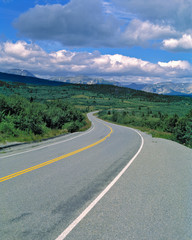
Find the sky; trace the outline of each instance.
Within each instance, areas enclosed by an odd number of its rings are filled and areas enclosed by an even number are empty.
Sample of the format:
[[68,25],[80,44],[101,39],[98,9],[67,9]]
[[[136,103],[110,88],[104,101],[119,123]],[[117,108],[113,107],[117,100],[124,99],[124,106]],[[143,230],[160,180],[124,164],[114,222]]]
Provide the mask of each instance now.
[[0,0],[0,71],[5,72],[10,69],[18,68],[27,70],[40,77],[61,76],[77,76],[81,75],[101,77],[105,79],[123,82],[138,83],[175,82],[192,82],[192,0],[186,0],[73,0]]

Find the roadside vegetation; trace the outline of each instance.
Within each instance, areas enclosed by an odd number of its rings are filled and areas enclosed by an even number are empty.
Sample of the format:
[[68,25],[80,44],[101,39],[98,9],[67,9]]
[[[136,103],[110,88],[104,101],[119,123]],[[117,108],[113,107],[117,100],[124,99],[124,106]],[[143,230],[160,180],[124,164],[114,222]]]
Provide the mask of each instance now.
[[69,132],[74,132],[79,130],[84,127],[85,129],[86,121],[85,116],[78,110],[71,105],[63,101],[59,100],[48,102],[47,103],[31,102],[25,98],[17,95],[13,95],[9,97],[0,95],[0,142],[11,141],[31,141],[38,140]]
[[0,141],[6,140],[13,141],[23,141],[36,140],[53,136],[68,132],[77,131],[80,129],[88,127],[89,121],[85,118],[85,113],[96,110],[102,111],[99,116],[104,119],[133,127],[138,128],[151,134],[156,137],[161,137],[177,141],[187,146],[192,147],[192,98],[188,97],[169,96],[153,94],[115,86],[105,85],[83,85],[65,84],[58,86],[52,86],[34,85],[26,83],[11,82],[6,80],[0,81],[0,94],[3,94],[0,98]]
[[136,111],[140,107],[147,108],[151,109],[154,113],[158,113],[159,111],[165,114],[171,115],[176,114],[179,116],[183,116],[189,112],[192,108],[192,98],[188,97],[184,97],[168,96],[149,93],[126,88],[119,87],[108,85],[85,85],[63,84],[63,86],[48,86],[36,85],[14,82],[10,82],[0,81],[0,94],[7,95],[5,96],[18,95],[26,98],[30,101],[44,103],[57,100],[61,100],[69,102],[75,106],[82,111],[85,112],[96,110],[111,109],[125,109],[131,111]]
[[150,133],[154,137],[159,137],[168,139],[176,141],[189,147],[192,147],[192,109],[189,113],[182,117],[180,117],[176,114],[173,115],[163,114],[159,111],[158,113],[154,113],[148,108],[145,109],[139,108],[139,111],[131,111],[131,112],[124,110],[107,110],[109,111],[104,110],[99,112],[99,117],[105,120],[128,126],[139,129],[146,132]]

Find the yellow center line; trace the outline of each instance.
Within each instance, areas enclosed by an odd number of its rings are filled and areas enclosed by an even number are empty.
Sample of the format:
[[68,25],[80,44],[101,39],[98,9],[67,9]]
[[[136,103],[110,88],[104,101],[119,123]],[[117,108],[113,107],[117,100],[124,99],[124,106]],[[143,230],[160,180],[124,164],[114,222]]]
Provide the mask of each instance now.
[[0,182],[2,182],[18,176],[23,174],[37,169],[53,163],[63,159],[71,156],[81,152],[97,145],[106,140],[112,134],[113,130],[111,127],[105,124],[103,125],[105,125],[110,129],[110,133],[106,136],[100,140],[94,143],[87,146],[74,151],[69,153],[56,158],[50,160],[40,164],[34,166],[20,171],[6,176],[1,178],[0,177]]

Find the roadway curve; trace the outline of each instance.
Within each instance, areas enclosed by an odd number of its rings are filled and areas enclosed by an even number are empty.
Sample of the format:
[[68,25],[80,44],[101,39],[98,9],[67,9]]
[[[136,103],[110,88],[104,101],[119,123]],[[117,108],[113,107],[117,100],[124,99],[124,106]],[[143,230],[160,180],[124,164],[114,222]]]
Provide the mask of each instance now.
[[[189,204],[189,195],[191,175],[191,163],[192,151],[178,144],[164,140],[154,140],[143,133],[146,142],[141,151],[143,142],[141,137],[135,130],[98,120],[90,113],[89,118],[93,123],[92,128],[84,133],[77,133],[39,144],[38,146],[26,145],[24,149],[17,148],[11,153],[0,154],[0,235],[3,240],[22,239],[48,240],[63,239],[61,234],[93,201],[111,182],[134,157],[139,154],[131,166],[110,190],[78,225],[67,235],[66,239],[85,240],[100,239],[171,239],[180,239],[185,240],[190,239],[191,204]],[[66,155],[72,152],[71,156]]]

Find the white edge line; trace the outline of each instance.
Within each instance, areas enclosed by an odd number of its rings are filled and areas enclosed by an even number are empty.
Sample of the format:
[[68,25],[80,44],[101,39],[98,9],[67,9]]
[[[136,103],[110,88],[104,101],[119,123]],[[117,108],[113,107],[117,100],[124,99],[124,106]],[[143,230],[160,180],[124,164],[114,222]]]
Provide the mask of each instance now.
[[[91,129],[90,129],[87,131],[83,133],[78,135],[78,136],[73,137],[69,139],[64,140],[59,142],[53,143],[45,146],[39,147],[29,150],[13,154],[5,156],[0,156],[0,159],[2,159],[14,156],[19,155],[33,151],[39,150],[40,149],[47,148],[47,147],[55,145],[69,141],[79,137],[87,134],[91,132],[95,127],[94,123],[92,121],[92,125]],[[74,134],[77,133],[76,131]]]
[[133,129],[132,130],[138,133],[141,138],[141,145],[139,149],[135,155],[133,157],[128,163],[120,172],[112,181],[98,196],[77,218],[54,240],[61,240],[65,239],[65,238],[78,224],[92,209],[104,196],[113,186],[120,178],[129,167],[136,158],[141,151],[143,147],[144,143],[144,140],[142,136],[137,130]]

